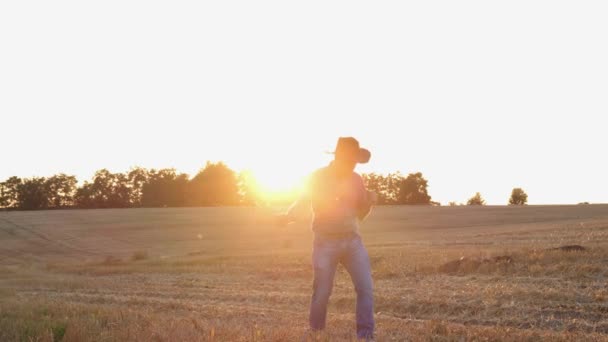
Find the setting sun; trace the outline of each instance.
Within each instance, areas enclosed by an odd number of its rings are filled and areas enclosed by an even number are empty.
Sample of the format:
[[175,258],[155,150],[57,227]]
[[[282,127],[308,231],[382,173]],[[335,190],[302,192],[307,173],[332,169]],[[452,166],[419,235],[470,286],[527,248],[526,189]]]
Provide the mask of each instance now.
[[275,192],[291,190],[300,185],[301,181],[289,174],[283,174],[280,172],[269,170],[265,170],[258,172],[253,172],[260,185],[261,190],[271,192]]
[[252,170],[251,173],[255,183],[255,190],[261,198],[267,201],[279,201],[290,200],[297,196],[302,189],[304,184],[305,176],[298,172],[287,169],[279,169],[271,167],[264,167],[262,166]]

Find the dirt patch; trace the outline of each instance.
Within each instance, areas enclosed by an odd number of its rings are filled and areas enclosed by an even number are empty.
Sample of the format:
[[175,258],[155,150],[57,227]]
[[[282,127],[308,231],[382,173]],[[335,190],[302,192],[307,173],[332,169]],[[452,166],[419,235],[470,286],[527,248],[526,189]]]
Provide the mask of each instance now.
[[580,251],[585,251],[588,249],[580,245],[564,245],[566,246],[562,246],[554,248],[547,249],[547,250],[554,251],[563,251],[567,252]]

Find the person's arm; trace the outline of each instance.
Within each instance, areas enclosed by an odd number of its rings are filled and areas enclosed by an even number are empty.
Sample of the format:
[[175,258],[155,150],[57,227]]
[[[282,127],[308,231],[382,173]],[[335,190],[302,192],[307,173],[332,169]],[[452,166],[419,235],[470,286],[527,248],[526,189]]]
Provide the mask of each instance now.
[[377,195],[375,192],[369,191],[366,189],[362,179],[359,177],[360,181],[359,187],[360,195],[360,200],[358,204],[357,213],[358,218],[362,221],[366,219],[369,215],[373,206],[377,201]]
[[284,214],[277,216],[279,226],[285,226],[289,224],[294,223],[297,219],[299,215],[298,214],[305,210],[310,210],[311,206],[311,182],[308,183],[305,189]]
[[304,210],[310,210],[311,201],[308,192],[303,192],[298,198],[288,209],[285,215],[287,222],[287,224],[292,223],[296,221],[298,217],[298,213],[300,213]]

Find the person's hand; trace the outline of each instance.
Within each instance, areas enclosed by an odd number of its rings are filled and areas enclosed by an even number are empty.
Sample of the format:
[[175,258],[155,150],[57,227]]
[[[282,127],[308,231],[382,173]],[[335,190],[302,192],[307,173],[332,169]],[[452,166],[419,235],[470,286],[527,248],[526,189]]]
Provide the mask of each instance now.
[[374,205],[377,204],[378,200],[378,196],[376,192],[372,191],[368,191],[368,199],[370,203]]
[[275,225],[277,225],[279,227],[283,227],[283,228],[290,224],[292,221],[288,215],[286,214],[278,214],[280,215],[275,215]]

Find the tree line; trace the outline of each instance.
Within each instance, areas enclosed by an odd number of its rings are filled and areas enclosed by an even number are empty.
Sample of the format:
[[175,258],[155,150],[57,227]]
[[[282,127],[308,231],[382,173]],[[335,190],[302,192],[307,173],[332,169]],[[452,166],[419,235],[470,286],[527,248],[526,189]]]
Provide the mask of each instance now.
[[[378,195],[378,203],[382,205],[440,205],[440,203],[431,200],[431,196],[428,193],[428,182],[420,172],[415,173],[411,173],[405,176],[398,172],[385,175],[372,173],[362,175],[369,190],[375,191]],[[508,201],[509,205],[527,205],[528,196],[522,188],[514,188]],[[485,201],[478,191],[465,204],[470,206],[477,205],[486,205]],[[455,202],[449,202],[450,206],[463,205]]]
[[[79,186],[76,176],[61,174],[49,177],[37,177],[27,178],[11,177],[0,183],[0,208],[29,210],[71,208],[126,208],[149,207],[182,207],[260,205],[268,204],[252,174],[248,172],[237,173],[221,162],[215,163],[208,162],[193,178],[184,173],[178,173],[174,168],[160,169],[148,169],[137,167],[123,173],[113,173],[105,169],[97,171],[92,179]],[[428,182],[419,171],[405,176],[397,172],[384,175],[373,173],[362,175],[368,189],[377,193],[379,205],[441,205],[432,200],[428,192]],[[528,196],[520,189],[515,189],[509,204],[525,204]],[[476,196],[468,201],[468,205],[485,204],[478,192]],[[276,196],[283,202],[293,201],[293,195]]]
[[420,172],[414,173],[404,176],[400,172],[384,175],[373,173],[361,175],[369,191],[375,191],[378,195],[378,204],[383,205],[396,205],[400,204],[411,205],[439,205],[439,203],[431,200],[431,196],[428,193],[428,182]]
[[75,176],[61,174],[46,178],[42,177],[25,178],[11,177],[0,184],[0,207],[29,210],[36,209],[75,208],[119,208],[144,207],[226,206],[246,204],[247,195],[242,192],[248,188],[241,182],[238,174],[222,163],[209,163],[193,177],[172,169],[147,169],[138,167],[124,173],[113,173],[105,169],[97,171],[91,180],[79,186]]

